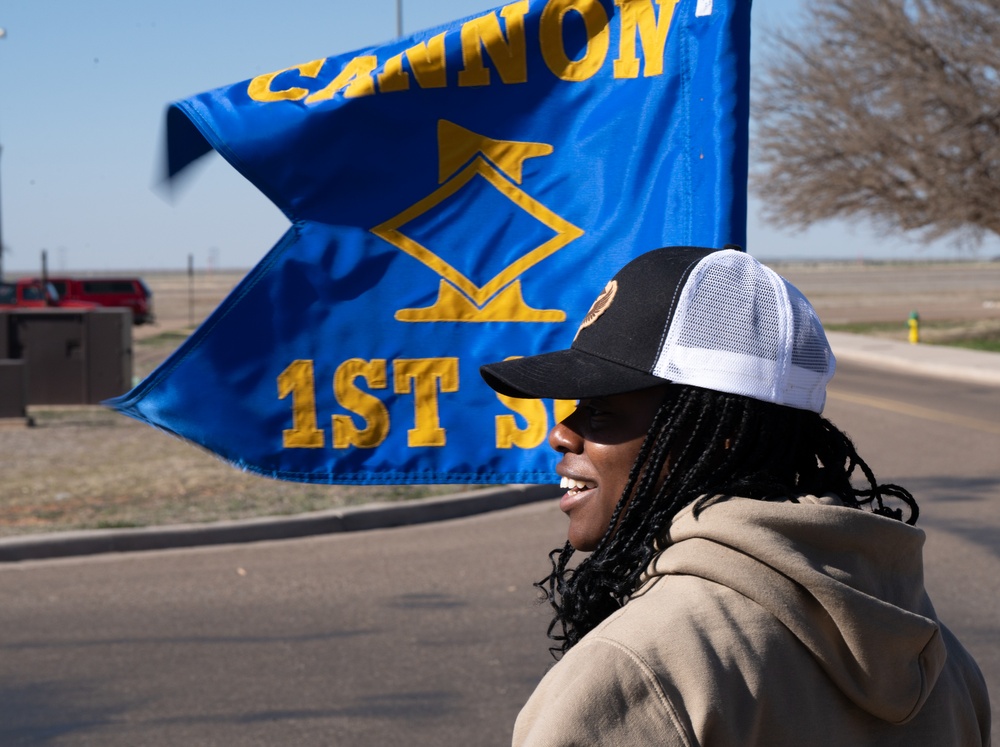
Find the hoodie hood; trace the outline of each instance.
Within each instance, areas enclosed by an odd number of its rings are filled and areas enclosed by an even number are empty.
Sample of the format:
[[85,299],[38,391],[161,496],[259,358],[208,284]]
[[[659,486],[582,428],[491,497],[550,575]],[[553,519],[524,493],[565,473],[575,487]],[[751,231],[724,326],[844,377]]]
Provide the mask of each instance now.
[[768,502],[741,498],[702,500],[684,509],[671,524],[665,548],[654,560],[632,598],[641,596],[659,576],[679,574],[700,577],[736,590],[773,614],[811,653],[825,673],[852,702],[878,718],[893,723],[905,723],[918,712],[932,690],[946,660],[946,647],[923,583],[922,550],[924,531],[865,511],[843,507],[836,498],[803,497],[795,501]]

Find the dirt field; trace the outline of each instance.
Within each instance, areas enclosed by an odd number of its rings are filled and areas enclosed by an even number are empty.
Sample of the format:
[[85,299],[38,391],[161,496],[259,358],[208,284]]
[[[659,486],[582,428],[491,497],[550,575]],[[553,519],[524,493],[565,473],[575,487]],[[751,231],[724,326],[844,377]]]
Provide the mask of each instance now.
[[[463,487],[363,487],[314,486],[274,481],[242,473],[201,450],[101,407],[38,408],[29,411],[35,427],[25,427],[20,421],[0,428],[0,536],[78,528],[123,527],[195,522],[301,512],[376,500],[402,500],[433,492],[456,491]],[[832,326],[859,325],[863,332],[906,339],[909,312],[918,310],[925,327],[924,340],[946,340],[976,332],[1000,334],[1000,262],[881,264],[774,264],[813,301],[824,323]],[[157,324],[134,328],[134,368],[137,379],[149,374],[233,288],[244,273],[219,271],[190,278],[183,273],[146,273],[142,275],[154,291]]]

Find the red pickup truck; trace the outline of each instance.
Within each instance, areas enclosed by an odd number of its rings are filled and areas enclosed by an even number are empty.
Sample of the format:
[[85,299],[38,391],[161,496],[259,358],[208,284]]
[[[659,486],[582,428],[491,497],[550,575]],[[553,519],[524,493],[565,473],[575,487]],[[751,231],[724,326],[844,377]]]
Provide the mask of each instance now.
[[109,277],[77,278],[49,276],[48,280],[64,302],[75,301],[94,303],[101,306],[129,308],[132,312],[133,323],[137,325],[152,323],[155,321],[152,292],[149,287],[142,279],[135,277]]
[[4,282],[0,284],[0,309],[23,308],[42,308],[49,307],[86,309],[97,308],[99,304],[87,301],[60,298],[58,291],[51,283],[44,283],[33,279],[31,280],[19,280],[13,283]]

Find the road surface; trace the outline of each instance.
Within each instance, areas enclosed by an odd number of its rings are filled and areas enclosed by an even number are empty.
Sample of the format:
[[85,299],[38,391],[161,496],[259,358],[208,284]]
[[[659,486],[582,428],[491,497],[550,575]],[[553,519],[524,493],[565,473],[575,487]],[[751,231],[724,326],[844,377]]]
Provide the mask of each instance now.
[[[564,537],[565,522],[552,501],[452,522],[261,544],[29,562],[0,566],[0,745],[98,745],[102,747],[232,745],[508,745],[515,714],[551,661],[544,633],[549,613],[536,604],[531,582],[547,573],[546,554]],[[987,676],[996,712],[1000,699],[1000,389],[932,379],[896,376],[842,364],[832,387],[827,415],[849,432],[882,480],[902,483],[918,495],[927,536],[927,584],[941,617],[970,647]]]

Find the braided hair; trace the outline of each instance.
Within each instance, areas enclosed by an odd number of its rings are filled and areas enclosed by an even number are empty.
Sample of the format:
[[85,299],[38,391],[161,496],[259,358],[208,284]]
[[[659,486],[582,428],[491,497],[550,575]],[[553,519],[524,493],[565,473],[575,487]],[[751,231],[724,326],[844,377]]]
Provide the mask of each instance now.
[[[553,654],[565,653],[587,633],[624,603],[657,551],[656,542],[664,536],[675,514],[702,495],[740,496],[761,500],[784,500],[800,495],[836,494],[846,506],[903,521],[903,510],[885,505],[888,496],[899,500],[908,508],[907,524],[915,524],[919,509],[910,492],[894,484],[878,484],[872,471],[859,455],[849,437],[818,413],[690,386],[670,385],[653,419],[606,532],[590,556],[571,569],[570,563],[575,551],[569,542],[551,552],[552,572],[536,584],[556,613],[548,628]],[[856,469],[860,469],[865,484],[859,488],[851,482]]]

